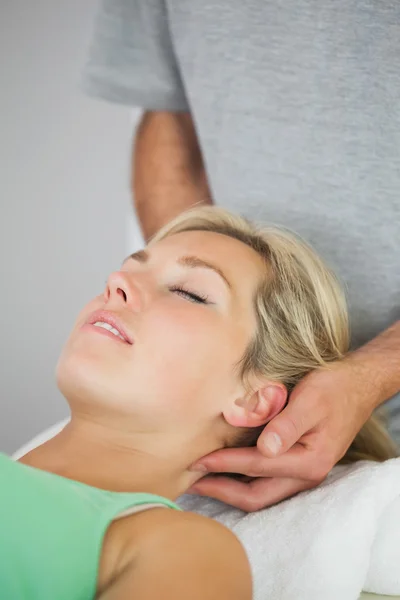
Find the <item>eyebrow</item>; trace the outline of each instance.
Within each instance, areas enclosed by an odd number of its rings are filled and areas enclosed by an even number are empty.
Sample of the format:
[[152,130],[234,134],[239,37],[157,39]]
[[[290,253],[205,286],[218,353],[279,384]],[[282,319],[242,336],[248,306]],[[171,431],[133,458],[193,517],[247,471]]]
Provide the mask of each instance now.
[[[187,256],[182,256],[177,259],[177,263],[183,266],[191,268],[205,268],[211,270],[215,272],[220,276],[231,291],[233,290],[232,284],[219,267],[207,261],[196,256],[190,255],[185,255]],[[145,263],[149,260],[150,256],[146,250],[139,250],[128,256],[126,260],[131,259],[139,261],[137,262]]]

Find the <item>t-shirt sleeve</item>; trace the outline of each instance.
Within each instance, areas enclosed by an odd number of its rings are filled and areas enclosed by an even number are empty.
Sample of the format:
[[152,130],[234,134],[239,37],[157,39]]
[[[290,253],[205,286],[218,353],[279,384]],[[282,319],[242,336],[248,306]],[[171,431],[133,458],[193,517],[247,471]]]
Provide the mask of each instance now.
[[140,107],[146,110],[159,110],[182,111],[189,110],[170,35],[168,16],[164,0],[100,0],[94,23],[94,29],[86,63],[82,74],[81,87],[86,93],[117,103]]

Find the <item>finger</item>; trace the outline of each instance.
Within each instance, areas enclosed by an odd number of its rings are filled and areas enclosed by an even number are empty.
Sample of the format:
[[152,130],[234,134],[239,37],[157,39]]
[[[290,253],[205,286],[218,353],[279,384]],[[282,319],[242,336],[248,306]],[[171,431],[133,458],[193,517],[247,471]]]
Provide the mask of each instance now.
[[320,456],[300,444],[296,444],[283,455],[275,458],[265,458],[256,447],[249,448],[223,449],[215,452],[203,458],[191,468],[196,471],[196,465],[203,465],[209,473],[238,473],[252,477],[285,477],[305,479],[320,482],[327,473],[323,473],[324,465]]
[[307,489],[314,487],[314,484],[304,480],[288,478],[265,478],[255,479],[249,483],[245,483],[226,477],[221,476],[219,477],[206,477],[192,486],[191,491],[199,495],[211,497],[233,506],[247,512],[253,512],[268,507]]
[[257,446],[262,454],[268,457],[272,457],[280,455],[288,451],[305,434],[314,428],[318,423],[318,418],[314,411],[305,410],[304,406],[296,397],[296,402],[289,403],[284,410],[268,423],[259,437],[257,442]]

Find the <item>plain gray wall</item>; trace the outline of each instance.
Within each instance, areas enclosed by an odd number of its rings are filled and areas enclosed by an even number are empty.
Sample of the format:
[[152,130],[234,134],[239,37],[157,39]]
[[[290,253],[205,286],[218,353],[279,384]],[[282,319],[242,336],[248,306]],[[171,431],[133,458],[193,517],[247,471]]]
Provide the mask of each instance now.
[[132,211],[129,193],[129,161],[132,133],[132,111],[87,97],[79,89],[79,81],[91,32],[95,0],[35,0],[1,0],[0,5],[0,96],[1,300],[0,315],[1,337],[1,392],[0,451],[11,452],[42,430],[68,415],[68,409],[55,384],[54,371],[60,350],[79,311],[88,300],[101,291],[108,273],[118,267],[128,250],[128,235],[132,235]]

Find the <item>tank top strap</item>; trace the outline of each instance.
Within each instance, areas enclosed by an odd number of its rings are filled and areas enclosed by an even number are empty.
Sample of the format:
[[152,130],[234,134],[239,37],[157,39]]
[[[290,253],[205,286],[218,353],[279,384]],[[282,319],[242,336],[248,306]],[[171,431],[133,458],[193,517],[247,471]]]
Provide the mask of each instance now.
[[111,522],[119,519],[128,516],[147,510],[154,508],[159,508],[163,507],[181,511],[182,509],[174,502],[166,498],[153,494],[141,492],[137,493],[127,493],[109,492],[109,499],[105,518]]

